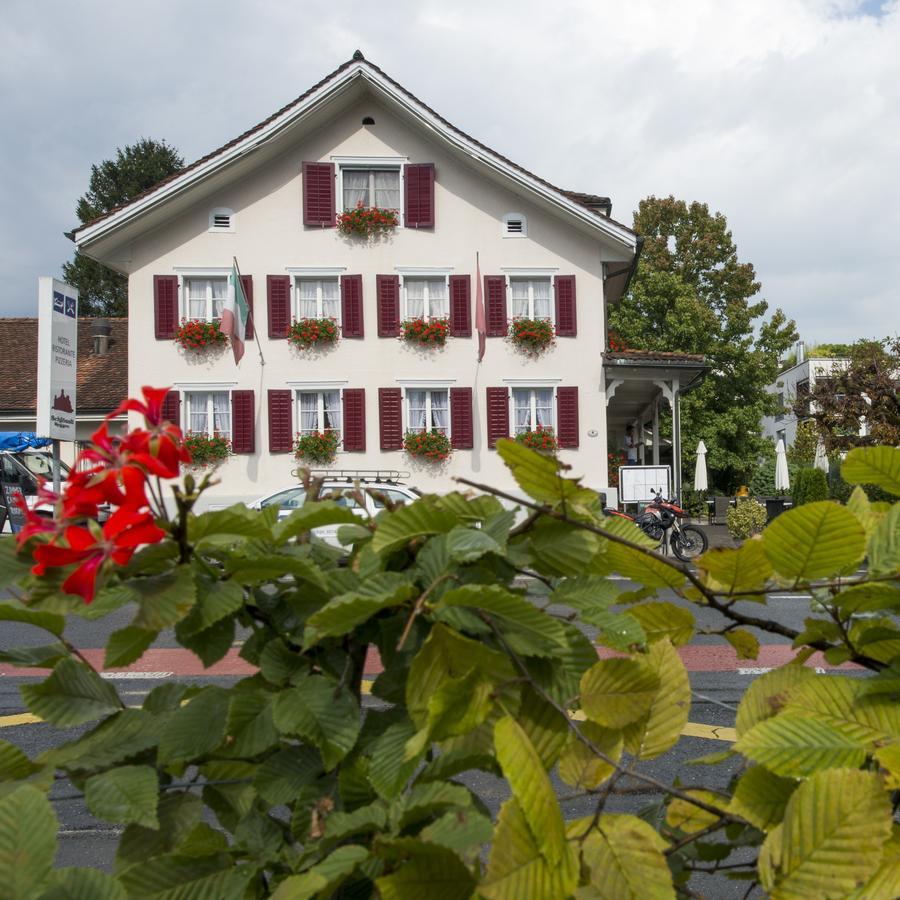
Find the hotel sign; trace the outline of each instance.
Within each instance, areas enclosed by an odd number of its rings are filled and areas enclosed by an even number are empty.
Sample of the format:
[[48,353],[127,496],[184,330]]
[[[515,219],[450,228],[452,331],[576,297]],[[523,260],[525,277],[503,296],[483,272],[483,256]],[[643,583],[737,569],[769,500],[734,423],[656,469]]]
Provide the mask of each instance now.
[[77,323],[78,290],[50,277],[39,277],[38,375],[36,432],[39,436],[60,440],[75,441],[76,435]]

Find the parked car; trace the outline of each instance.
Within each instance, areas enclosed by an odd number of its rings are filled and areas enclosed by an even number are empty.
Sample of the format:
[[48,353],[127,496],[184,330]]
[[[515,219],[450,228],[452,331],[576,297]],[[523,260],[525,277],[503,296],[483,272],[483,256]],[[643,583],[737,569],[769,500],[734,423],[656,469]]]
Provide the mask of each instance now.
[[[52,484],[52,457],[48,451],[37,449],[28,449],[16,450],[0,449],[0,478],[7,487],[17,489],[22,493],[29,507],[41,515],[52,516],[54,511],[50,505],[37,503],[38,478],[42,477]],[[7,518],[3,492],[0,490],[0,528],[7,532],[10,528]],[[70,471],[69,466],[61,462],[60,467],[61,482],[65,481]]]
[[[329,470],[318,472],[314,470],[312,475],[324,478],[320,499],[331,499],[362,517],[375,515],[386,506],[382,497],[395,504],[404,504],[412,502],[421,496],[419,491],[403,483],[402,479],[410,477],[408,473],[376,470]],[[272,506],[279,507],[279,519],[287,517],[295,510],[303,506],[306,498],[306,491],[302,484],[296,484],[265,496],[250,504],[251,508],[262,509]],[[313,535],[335,547],[341,547],[337,537],[339,525],[315,527]],[[361,506],[357,500],[348,494],[353,488],[358,481],[366,506]]]

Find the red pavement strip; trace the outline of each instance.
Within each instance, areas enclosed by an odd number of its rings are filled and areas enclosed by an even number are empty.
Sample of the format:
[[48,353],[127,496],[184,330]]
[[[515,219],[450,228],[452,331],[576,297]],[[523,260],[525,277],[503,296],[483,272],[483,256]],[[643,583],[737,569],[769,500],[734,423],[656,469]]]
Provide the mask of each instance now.
[[[158,678],[162,674],[176,676],[207,677],[252,675],[258,670],[241,658],[238,647],[232,647],[224,658],[209,668],[204,668],[202,662],[191,652],[182,648],[158,648],[146,650],[141,659],[127,667],[103,670],[104,649],[81,650],[86,660],[97,669],[110,674],[121,673],[151,673]],[[751,670],[755,674],[759,669],[773,668],[788,663],[794,658],[796,651],[786,644],[766,644],[761,646],[758,658],[754,660],[740,660],[731,646],[705,645],[690,645],[679,648],[679,654],[689,672],[735,672],[741,669]],[[26,669],[0,665],[0,676],[27,677],[46,677],[48,669]],[[383,669],[377,649],[370,648],[366,661],[365,676],[378,675]],[[805,665],[829,669],[851,667],[846,664],[839,667],[829,665],[819,653],[815,653]],[[618,655],[604,648],[598,648],[598,654],[602,659]]]

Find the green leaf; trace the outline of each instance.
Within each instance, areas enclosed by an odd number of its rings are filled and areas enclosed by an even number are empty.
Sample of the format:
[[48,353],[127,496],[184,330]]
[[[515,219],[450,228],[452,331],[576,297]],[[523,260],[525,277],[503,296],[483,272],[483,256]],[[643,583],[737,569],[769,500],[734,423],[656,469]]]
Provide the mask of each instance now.
[[865,742],[856,735],[813,718],[785,713],[762,721],[741,737],[734,746],[737,751],[779,775],[796,777],[807,776],[825,769],[861,766],[866,757]]
[[415,855],[391,874],[375,879],[382,900],[420,900],[425,896],[437,900],[468,900],[472,895],[476,879],[454,852],[435,846],[419,855]]
[[588,718],[602,726],[613,729],[619,729],[647,715],[660,686],[659,676],[650,668],[634,659],[612,658],[597,662],[582,676],[580,688],[581,696],[581,706]]
[[192,632],[187,624],[190,620],[190,616],[175,626],[175,632],[178,642],[184,647],[192,651],[200,660],[206,669],[225,657],[234,644],[236,633],[236,623],[234,618],[224,618],[208,628],[197,632]]
[[330,813],[325,821],[325,838],[335,842],[344,840],[349,837],[359,834],[381,831],[387,826],[387,810],[382,800],[374,803],[348,812],[338,810]]
[[842,573],[856,566],[862,559],[865,552],[865,532],[855,516],[844,507],[830,501],[820,501],[796,507],[777,517],[764,531],[762,541],[767,556],[778,574],[787,578],[806,580]]
[[[564,854],[559,864],[554,865],[549,862],[532,833],[527,820],[517,800],[513,798],[504,803],[499,813],[485,878],[478,886],[478,893],[490,900],[520,900],[528,898],[558,898],[570,896],[577,882],[578,874],[578,859],[573,848],[564,843]],[[554,798],[553,808],[558,809]]]
[[[669,803],[666,813],[666,823],[670,828],[678,829],[687,834],[699,831],[717,822],[720,817],[713,813],[704,809],[685,799],[674,797]],[[685,794],[698,800],[714,806],[725,806],[725,800],[719,795],[705,789],[684,789]]]
[[4,740],[0,740],[0,783],[5,782],[17,781],[26,778],[42,767],[32,762],[24,752],[16,746]]
[[30,609],[17,601],[5,601],[0,604],[0,621],[18,622],[31,625],[49,631],[58,637],[62,635],[65,625],[65,620],[63,616],[52,612],[46,612]]
[[744,629],[732,629],[723,635],[730,645],[736,650],[738,659],[749,659],[754,660],[758,658],[760,646],[759,641],[752,633]]
[[159,631],[176,624],[188,614],[196,601],[196,584],[190,566],[181,566],[174,571],[129,581],[127,586],[139,608],[132,625],[146,630]]
[[259,659],[260,672],[266,680],[272,684],[279,686],[284,684],[297,674],[308,670],[309,662],[304,656],[288,647],[284,640],[276,637],[266,642]]
[[900,503],[895,503],[889,513],[875,527],[868,544],[869,569],[870,575],[875,577],[897,573],[900,569]]
[[539,571],[552,576],[575,576],[584,572],[586,562],[597,554],[601,546],[601,539],[594,533],[574,527],[570,524],[549,519],[541,519],[534,526],[528,535],[535,568]]
[[158,755],[160,763],[167,764],[181,761],[196,760],[220,746],[224,740],[228,707],[228,692],[218,686],[206,686],[187,703],[170,714],[164,726],[159,744]]
[[695,632],[696,624],[691,611],[669,602],[656,602],[642,604],[632,607],[629,612],[641,625],[650,643],[667,637],[675,647],[689,643]]
[[382,610],[402,604],[415,595],[415,587],[407,583],[396,585],[390,592],[372,595],[358,591],[341,594],[330,601],[307,620],[304,641],[307,648],[323,638],[339,636],[346,634]]
[[567,737],[570,733],[568,721],[553,705],[545,700],[531,686],[526,686],[523,690],[521,707],[517,719],[537,752],[545,769],[549,770],[555,763],[566,744]]
[[[600,892],[594,896],[620,900],[668,900],[675,897],[671,874],[663,854],[666,843],[649,824],[632,815],[604,814],[583,842],[583,861],[589,872],[590,884]],[[582,834],[585,827],[583,819],[581,823],[572,823],[569,828],[570,835]]]
[[891,833],[890,804],[876,773],[847,770],[832,770],[814,775],[799,786],[787,802],[782,828],[771,831],[765,843],[773,866],[768,872],[760,865],[761,880],[774,898],[844,896],[867,880],[877,870],[882,858],[884,845]]
[[240,757],[254,756],[267,750],[279,742],[280,735],[274,723],[272,695],[260,689],[232,690],[228,712],[227,733],[234,738],[229,747],[230,754]]
[[369,772],[369,781],[382,798],[393,799],[408,781],[419,766],[421,756],[407,759],[405,755],[406,746],[417,730],[411,722],[405,720],[388,727],[375,743],[372,750],[372,760]]
[[89,810],[97,817],[113,824],[126,824],[133,823],[150,828],[159,828],[156,812],[159,786],[156,770],[148,766],[133,765],[115,768],[88,778],[84,788],[85,802]]
[[251,509],[245,505],[238,503],[224,509],[210,511],[189,518],[188,537],[189,542],[194,545],[228,542],[240,537],[255,538],[271,538],[273,522],[277,519],[277,509],[273,507],[261,511]]
[[284,553],[254,554],[250,556],[232,556],[225,567],[231,576],[231,581],[239,585],[252,585],[275,581],[286,576],[292,576],[313,586],[324,592],[328,590],[328,582],[320,569],[311,560],[296,555],[297,547],[290,545],[284,548]]
[[532,835],[541,853],[550,865],[556,867],[563,862],[566,850],[564,825],[552,785],[539,756],[525,732],[511,716],[505,716],[496,723],[494,731],[495,750],[498,761],[527,822]]
[[472,806],[472,797],[467,788],[459,784],[435,782],[427,782],[413,786],[409,793],[405,794],[391,805],[391,821],[393,830],[404,831],[414,824],[437,813],[442,813],[450,809],[463,809]]
[[816,677],[813,671],[801,665],[789,664],[768,672],[753,680],[741,699],[736,718],[736,730],[739,738],[758,723],[776,714],[785,705],[790,691],[800,683]]
[[[610,571],[617,572],[628,579],[652,588],[666,587],[679,588],[685,583],[685,576],[677,563],[672,563],[657,555],[652,555],[632,547],[610,541],[605,544],[605,563]],[[603,526],[604,530],[623,538],[645,550],[654,550],[658,545],[653,541],[633,522],[620,518],[611,518],[604,521]]]
[[471,527],[460,525],[451,529],[447,534],[447,549],[450,559],[458,563],[468,563],[473,562],[488,553],[501,553],[502,549],[495,539],[484,531]]
[[762,589],[772,574],[772,567],[760,539],[748,539],[738,548],[712,548],[696,560],[697,567],[707,573],[709,586],[721,590],[727,594],[739,591]]
[[332,891],[363,862],[370,856],[367,848],[355,845],[341,846],[319,863],[300,875],[291,876],[284,880],[272,896],[272,900],[310,900],[317,895],[326,895]]
[[887,584],[878,582],[856,585],[841,591],[832,601],[845,613],[854,614],[883,611],[884,610],[900,611],[900,590]]
[[510,470],[519,487],[529,496],[538,502],[554,504],[572,496],[580,490],[576,482],[562,477],[559,473],[565,468],[561,462],[554,457],[539,453],[513,440],[503,439],[497,441],[496,448],[499,455]]
[[229,856],[224,854],[199,858],[182,858],[176,855],[156,857],[132,866],[122,872],[119,877],[130,898],[151,898],[155,900],[181,900],[186,897],[192,900],[243,900],[249,878],[255,873],[255,867],[248,865],[233,867]]
[[798,783],[795,779],[779,777],[762,766],[751,766],[740,778],[734,790],[734,794],[728,808],[730,812],[741,817],[760,830],[767,831],[783,820],[785,808]]
[[109,681],[104,681],[97,673],[71,658],[65,658],[58,663],[49,677],[38,685],[21,685],[20,690],[26,704],[31,712],[47,722],[62,727],[78,725],[118,711],[123,706],[115,689]]
[[33,900],[51,877],[57,846],[56,835],[58,824],[48,799],[41,791],[30,785],[23,785],[0,799],[0,882],[5,900]]
[[109,875],[96,869],[82,868],[64,868],[55,870],[53,878],[53,886],[40,896],[40,900],[127,900],[126,892],[119,882]]
[[856,517],[866,532],[867,539],[871,537],[872,532],[882,516],[875,511],[864,490],[861,486],[857,485],[853,490],[847,502],[846,506]]
[[104,668],[112,668],[126,666],[140,658],[157,637],[158,632],[133,626],[129,626],[111,633],[107,643],[104,662]]
[[848,454],[841,465],[841,474],[844,480],[852,484],[860,483],[876,485],[883,488],[895,496],[900,497],[900,449],[887,446],[853,448]]
[[195,579],[197,591],[197,601],[190,613],[180,624],[182,633],[192,635],[204,631],[241,609],[244,601],[244,587],[235,580],[213,580],[204,575]]
[[322,676],[314,675],[303,679],[296,687],[285,689],[279,694],[275,704],[274,715],[276,727],[284,734],[298,735],[310,741],[320,750],[327,770],[333,769],[349,752],[355,744],[360,728],[360,710],[351,692]]
[[493,836],[493,826],[490,818],[473,808],[461,808],[457,807],[446,813],[420,831],[419,836],[421,840],[446,847],[454,851],[465,855],[467,852],[480,853],[481,848],[489,843]]
[[260,766],[254,778],[254,786],[265,801],[271,804],[291,803],[300,796],[304,788],[314,783],[322,774],[322,762],[317,752],[307,746],[291,746],[283,748],[266,759]]
[[158,829],[150,829],[137,825],[127,825],[120,839],[116,855],[116,871],[119,872],[135,864],[139,864],[151,858],[172,852],[193,830],[200,822],[203,811],[203,803],[200,796],[187,792],[167,791],[161,795],[158,802],[157,813],[160,825]]
[[400,548],[415,538],[446,533],[459,524],[459,518],[453,513],[440,508],[433,497],[427,497],[412,503],[380,515],[378,519],[378,527],[370,545],[374,553],[383,554]]
[[59,641],[48,645],[8,648],[0,651],[0,663],[26,668],[51,668],[63,658],[69,655],[68,649]]
[[893,827],[892,836],[885,845],[883,859],[877,870],[865,884],[848,896],[849,900],[872,900],[872,898],[895,898],[900,896],[900,827],[896,823]]
[[[613,766],[597,755],[580,740],[574,732],[569,732],[567,743],[559,761],[559,777],[566,783],[575,788],[586,790],[595,790],[616,770]],[[622,732],[603,728],[589,721],[580,725],[580,731],[611,759],[616,762],[620,759],[623,748]]]
[[628,612],[615,613],[602,609],[598,609],[592,612],[581,614],[581,621],[597,627],[598,632],[595,638],[596,642],[612,649],[624,652],[630,652],[644,648],[647,642],[647,636],[639,622]]
[[14,538],[9,537],[0,539],[0,589],[4,589],[17,582],[28,574],[35,562],[29,553],[18,553],[18,545]]
[[329,525],[352,524],[359,524],[359,517],[348,508],[331,499],[322,501],[308,502],[277,523],[273,529],[275,543],[282,544],[292,538],[310,531],[315,528]]
[[626,726],[624,734],[626,750],[641,759],[652,759],[670,749],[677,743],[688,720],[691,703],[691,690],[687,673],[677,652],[666,638],[650,645],[649,652],[641,658],[641,663],[658,678],[660,686],[652,700],[649,711],[646,716]]

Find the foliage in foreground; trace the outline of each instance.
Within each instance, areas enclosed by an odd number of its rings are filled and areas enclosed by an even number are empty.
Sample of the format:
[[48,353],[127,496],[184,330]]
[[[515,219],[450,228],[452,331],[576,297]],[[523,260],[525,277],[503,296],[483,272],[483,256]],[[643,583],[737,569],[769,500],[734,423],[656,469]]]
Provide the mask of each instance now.
[[[900,889],[900,836],[893,812],[900,780],[900,634],[893,617],[900,607],[900,505],[873,505],[857,490],[846,507],[822,501],[786,513],[739,549],[711,549],[692,570],[658,555],[629,521],[603,518],[597,495],[566,476],[558,461],[506,440],[497,447],[532,504],[521,523],[493,496],[429,496],[365,522],[309,484],[307,504],[279,522],[276,510],[227,509],[194,516],[191,510],[204,486],[185,476],[172,519],[158,506],[158,482],[148,480],[143,510],[134,483],[121,508],[147,545],[137,551],[94,533],[102,558],[89,587],[74,578],[90,606],[61,590],[95,556],[64,562],[68,531],[34,531],[20,556],[4,541],[0,574],[19,599],[0,605],[0,618],[48,631],[47,643],[2,652],[2,663],[54,669],[48,678],[21,688],[29,711],[74,736],[35,759],[0,740],[0,875],[7,898],[279,898],[666,898],[683,892],[695,873],[715,871],[762,885],[773,897],[895,897]],[[745,658],[757,655],[753,626],[795,640],[796,660],[754,681],[737,709],[737,744],[700,762],[710,787],[667,785],[648,775],[646,764],[674,748],[688,719],[692,694],[678,651],[698,630],[691,609],[653,598],[664,587],[719,614],[718,632]],[[239,655],[258,670],[229,687],[163,683],[132,709],[63,636],[66,614],[95,620],[127,607],[135,619],[108,639],[107,668],[136,661],[164,628],[209,666],[231,653],[240,626],[245,637]],[[57,824],[50,800],[59,781],[75,787],[94,816],[123,827],[112,875],[81,868],[53,870]],[[119,468],[176,470],[175,429],[156,419],[144,435],[129,436],[114,462]],[[852,452],[843,466],[846,480],[876,483],[900,496],[900,450],[872,448]],[[801,635],[764,617],[767,591],[808,591],[815,610]],[[495,817],[456,776],[476,769],[505,777],[512,793]],[[804,665],[816,648],[833,664],[852,660],[866,676],[819,675]],[[566,821],[549,776],[554,773],[572,789],[587,815]],[[350,559],[316,540],[312,528],[336,523]],[[365,700],[362,681],[371,647],[384,665]],[[59,511],[75,517],[90,497],[73,492]],[[29,574],[32,550],[45,562],[42,577]],[[759,605],[758,616],[735,609],[737,598]],[[636,815],[633,794],[649,794],[651,802]],[[643,585],[626,592],[611,572]],[[596,629],[601,656],[581,627]],[[105,484],[110,469],[100,464],[93,478]]]

